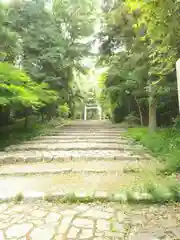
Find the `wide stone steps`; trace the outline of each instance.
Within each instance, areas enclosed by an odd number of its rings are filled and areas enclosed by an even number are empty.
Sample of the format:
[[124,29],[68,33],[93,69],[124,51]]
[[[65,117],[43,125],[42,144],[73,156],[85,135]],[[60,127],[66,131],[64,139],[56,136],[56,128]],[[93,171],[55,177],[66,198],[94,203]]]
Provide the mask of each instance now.
[[120,136],[120,132],[124,131],[124,129],[118,128],[114,128],[112,124],[92,122],[75,121],[70,125],[65,125],[61,127],[56,127],[53,131],[46,134],[46,136],[41,136],[23,144],[16,145],[7,147],[4,152],[0,152],[0,164],[6,164],[22,162],[26,163],[58,161],[83,160],[117,160],[122,161],[126,160],[130,161],[137,160],[144,157],[142,157],[133,154],[134,146],[129,141],[125,139]]
[[132,183],[136,179],[138,175],[130,178],[127,176],[117,175],[113,173],[86,173],[88,172],[80,173],[76,173],[72,172],[74,173],[62,174],[47,175],[45,176],[41,175],[31,176],[22,176],[18,177],[14,176],[10,177],[10,176],[7,177],[5,176],[0,179],[0,196],[14,196],[20,193],[24,195],[27,193],[35,192],[37,193],[42,192],[48,194],[58,193],[62,192],[63,193],[68,194],[76,192],[84,192],[93,193],[97,191],[105,191],[109,193],[114,193],[118,192],[121,188],[126,186]]
[[91,161],[89,162],[80,160],[80,162],[76,161],[63,162],[59,163],[58,162],[50,163],[40,163],[9,165],[0,166],[0,200],[12,199],[17,197],[21,193],[26,200],[30,199],[34,200],[41,199],[43,200],[50,196],[63,197],[72,194],[76,194],[80,197],[82,196],[88,197],[99,196],[103,197],[109,194],[111,195],[116,193],[123,188],[135,181],[139,181],[142,179],[136,174],[130,175],[123,172],[123,169],[133,166],[139,166],[140,162],[135,161],[131,162],[126,161],[116,162],[102,160],[102,162],[96,161]]
[[[64,133],[66,132],[62,133],[60,132],[58,133],[53,133],[55,137],[56,136],[64,136],[62,137],[66,136],[77,137],[77,138],[82,137],[86,137],[84,138],[91,137],[104,137],[109,138],[109,137],[113,138],[121,136],[120,135],[119,133],[112,133],[114,134],[110,133],[109,134],[105,133],[93,133],[95,132],[89,133],[91,132],[87,133],[83,133],[79,132],[78,134],[76,133]],[[52,136],[52,133],[48,133],[45,135],[49,136]]]
[[0,168],[0,176],[16,176],[37,175],[41,175],[39,174],[48,175],[56,174],[77,173],[106,173],[108,172],[116,174],[122,174],[125,168],[136,167],[142,165],[142,161],[116,161],[104,160],[98,161],[94,160],[90,161],[82,160],[78,160],[80,161],[68,161],[56,162],[58,161],[50,162],[46,163],[46,162],[27,163],[25,164],[21,163],[5,165],[1,165]]
[[[80,139],[75,138],[76,143],[82,143],[87,142],[85,143],[104,143],[109,144],[113,143],[116,144],[120,144],[127,145],[132,143],[133,142],[128,140],[122,139],[113,139],[95,138],[87,138],[85,142],[85,140],[84,138]],[[30,143],[33,144],[56,144],[72,143],[74,142],[73,139],[69,139],[57,138],[54,139],[46,137],[41,137],[40,139],[28,141],[27,142],[23,142],[23,145],[30,144]]]
[[38,144],[28,143],[30,144],[19,145],[11,146],[7,148],[6,147],[6,151],[22,151],[26,150],[30,151],[33,150],[42,151],[40,150],[47,151],[45,150],[53,151],[58,150],[56,151],[63,150],[69,151],[76,150],[115,150],[128,151],[132,151],[134,150],[132,146],[119,144],[120,143],[107,143],[87,142],[80,142],[72,143],[74,142],[68,143],[52,143],[47,144],[39,142]]
[[86,132],[93,133],[91,132],[98,133],[113,133],[111,134],[115,133],[119,133],[124,132],[126,131],[123,129],[97,129],[92,128],[82,129],[72,128],[72,129],[70,128],[66,129],[67,127],[66,125],[66,128],[62,128],[56,129],[56,128],[52,131],[55,133],[60,133],[58,132],[67,133],[77,133],[75,134],[84,133],[88,133]]
[[101,141],[105,140],[106,141],[110,139],[111,140],[116,140],[114,141],[120,140],[119,134],[118,136],[110,135],[106,136],[102,135],[96,135],[96,136],[91,134],[81,135],[54,135],[53,133],[50,135],[42,136],[34,139],[38,140],[36,139],[40,140],[45,139],[62,140],[70,140],[74,141],[79,140],[83,140],[85,141],[92,140],[90,141],[95,140],[93,141],[99,140],[103,140]]
[[93,199],[105,198],[113,195],[116,197],[120,189],[132,185],[136,180],[141,182],[141,178],[138,172],[134,172],[129,175],[125,170],[132,167],[138,168],[141,164],[147,162],[149,155],[143,153],[141,146],[135,146],[133,142],[122,137],[125,130],[118,128],[114,128],[112,124],[98,124],[86,122],[72,122],[72,125],[56,128],[45,136],[41,136],[18,145],[14,145],[7,147],[4,152],[0,152],[0,200],[7,200],[17,198],[19,193],[27,199],[43,200],[50,196],[54,198],[65,197],[74,194],[78,198],[85,198],[89,197]]
[[129,161],[138,159],[141,157],[137,155],[132,155],[132,153],[130,152],[124,152],[117,150],[104,150],[100,149],[102,150],[83,150],[61,151],[39,151],[41,150],[35,151],[18,151],[1,152],[0,157],[0,163],[3,164],[13,163],[20,162],[33,162],[46,161],[44,162],[53,161],[59,161],[78,160],[82,159],[91,160],[104,160],[102,159],[111,160],[129,160]]

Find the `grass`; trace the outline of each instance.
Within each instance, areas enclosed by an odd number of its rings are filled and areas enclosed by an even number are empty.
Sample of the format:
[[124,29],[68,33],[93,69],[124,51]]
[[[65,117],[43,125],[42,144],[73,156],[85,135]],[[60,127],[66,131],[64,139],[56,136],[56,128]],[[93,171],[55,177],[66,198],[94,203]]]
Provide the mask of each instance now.
[[[132,185],[127,188],[123,188],[118,192],[114,195],[109,194],[104,198],[97,198],[93,196],[89,196],[79,197],[74,193],[65,194],[64,196],[56,197],[55,198],[50,195],[47,195],[44,200],[49,202],[62,203],[71,203],[69,204],[78,203],[87,203],[100,202],[98,203],[114,202],[134,204],[135,203],[154,204],[158,203],[161,204],[173,202],[180,202],[180,185],[174,176],[169,176],[165,178],[153,175],[149,175],[148,177],[144,179],[141,183]],[[118,194],[118,199],[114,196]]]
[[176,201],[176,202],[180,200],[180,185],[176,178],[177,177],[173,175],[164,177],[162,176],[158,176],[154,174],[151,175],[147,175],[147,176],[142,183],[137,186],[133,186],[131,190],[132,194],[134,192],[145,193],[150,194],[148,195],[152,197],[148,200],[151,202],[156,203],[162,203]]
[[[141,168],[140,174],[143,172],[143,177],[141,183],[137,182],[132,185],[127,191],[128,195],[128,199],[133,201],[134,197],[133,195],[135,192],[142,193],[147,193],[150,197],[149,199],[145,199],[145,202],[155,203],[176,202],[180,202],[180,184],[179,180],[180,172],[180,131],[170,128],[162,128],[158,129],[156,133],[149,133],[148,128],[143,128],[136,127],[128,129],[127,136],[142,144],[145,147],[150,150],[151,154],[156,157],[157,161],[151,160],[154,164],[154,167],[152,164],[152,168],[144,168],[144,172]],[[130,169],[129,174],[134,170]]]
[[61,121],[60,119],[55,119],[45,123],[40,122],[36,117],[32,117],[29,122],[29,124],[28,128],[24,128],[24,121],[18,121],[14,124],[11,126],[4,128],[0,128],[0,151],[4,150],[4,148],[10,145],[13,145],[21,143],[21,142],[30,140],[38,136],[43,136],[47,134],[47,133],[51,131],[62,122]]
[[152,154],[160,159],[160,161],[164,162],[164,168],[163,170],[165,174],[169,174],[176,173],[180,172],[180,131],[172,129],[158,129],[158,131],[154,133],[149,133],[147,128],[132,128],[130,129],[129,129],[127,134],[136,141],[141,143],[142,144],[150,150],[151,150]]
[[24,197],[22,193],[19,193],[15,196],[14,201],[16,203],[18,203],[24,200]]
[[[45,201],[59,203],[71,203],[69,204],[78,203],[90,203],[94,202],[95,199],[91,196],[81,197],[83,198],[77,197],[75,193],[69,193],[67,194],[62,197],[63,196],[59,197],[54,197],[50,195],[46,195],[44,199]],[[97,200],[100,202],[103,202],[99,200]]]

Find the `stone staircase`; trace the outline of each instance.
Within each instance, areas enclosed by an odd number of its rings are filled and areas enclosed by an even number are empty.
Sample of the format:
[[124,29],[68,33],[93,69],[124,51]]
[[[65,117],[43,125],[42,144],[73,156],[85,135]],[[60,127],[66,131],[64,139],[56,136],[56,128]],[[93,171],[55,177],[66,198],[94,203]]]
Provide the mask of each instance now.
[[42,161],[45,162],[53,161],[72,160],[82,159],[91,160],[103,160],[107,159],[122,160],[137,160],[140,156],[135,156],[133,151],[134,147],[131,146],[129,141],[120,136],[121,132],[124,132],[124,129],[120,129],[109,123],[103,122],[91,122],[75,121],[70,125],[57,128],[52,133],[47,136],[43,136],[36,139],[32,141],[26,142],[22,144],[8,147],[5,152],[0,152],[0,163],[3,164],[15,163],[24,162],[29,162],[29,163]]
[[21,193],[27,198],[43,199],[48,195],[55,197],[59,197],[74,193],[78,198],[89,197],[104,198],[118,192],[121,186],[124,187],[139,178],[135,175],[129,178],[128,174],[124,174],[124,169],[131,165],[136,166],[141,164],[143,160],[147,160],[150,156],[144,153],[141,146],[135,146],[133,142],[124,138],[122,133],[126,130],[108,122],[100,121],[75,121],[68,125],[55,128],[52,133],[21,144],[8,147],[5,151],[0,153],[0,200],[10,199]]
[[[43,136],[16,146],[11,146],[1,153],[0,178],[0,200],[7,202],[0,204],[0,240],[81,240],[85,239],[90,240],[141,240],[180,239],[180,231],[179,227],[180,217],[180,208],[179,204],[170,205],[168,204],[162,206],[158,205],[125,204],[126,196],[120,193],[120,188],[125,188],[140,178],[139,173],[127,173],[124,171],[127,167],[138,166],[146,162],[151,157],[144,153],[141,146],[136,145],[132,142],[122,137],[124,130],[107,122],[101,122],[89,121],[85,122],[75,121],[70,125],[57,128],[48,136]],[[119,203],[123,200],[123,204]]]

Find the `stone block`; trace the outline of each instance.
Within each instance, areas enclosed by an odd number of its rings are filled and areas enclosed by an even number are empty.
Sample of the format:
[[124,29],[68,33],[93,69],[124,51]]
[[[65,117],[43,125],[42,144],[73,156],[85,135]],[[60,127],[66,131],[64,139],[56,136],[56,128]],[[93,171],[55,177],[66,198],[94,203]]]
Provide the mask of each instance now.
[[120,193],[117,193],[113,195],[112,199],[113,201],[122,202],[126,202],[128,200],[127,196],[128,195],[124,192]]
[[94,198],[96,199],[103,200],[101,199],[105,200],[108,200],[108,193],[104,191],[96,191],[94,195]]
[[77,227],[82,228],[90,228],[90,229],[94,227],[94,223],[93,220],[88,219],[84,218],[76,218],[73,222],[72,224]]
[[68,239],[77,239],[77,236],[80,231],[81,230],[77,228],[72,226],[69,231],[67,235]]
[[29,223],[25,224],[16,224],[10,227],[6,230],[6,235],[8,239],[11,238],[18,238],[23,237],[33,228],[33,224]]

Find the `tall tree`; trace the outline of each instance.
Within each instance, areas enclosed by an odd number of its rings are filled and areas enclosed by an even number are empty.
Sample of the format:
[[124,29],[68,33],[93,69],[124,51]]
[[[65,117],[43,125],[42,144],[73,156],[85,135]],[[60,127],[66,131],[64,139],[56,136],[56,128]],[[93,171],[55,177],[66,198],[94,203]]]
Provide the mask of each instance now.
[[61,91],[66,92],[67,96],[65,98],[71,105],[71,95],[72,89],[71,89],[74,69],[85,72],[84,68],[81,64],[82,58],[89,53],[89,45],[85,39],[93,30],[93,22],[94,20],[93,15],[94,7],[91,2],[86,0],[69,2],[67,1],[53,1],[51,6],[47,5],[47,1],[16,1],[12,2],[10,12],[9,10],[10,26],[19,34],[22,50],[20,54],[21,64],[28,74],[37,82],[48,82],[52,88],[58,90],[61,99]]
[[111,98],[119,105],[120,99],[123,106],[122,99],[123,95],[127,98],[132,96],[137,104],[141,121],[142,124],[142,109],[149,99],[149,127],[152,132],[156,129],[156,107],[161,108],[161,99],[169,93],[177,103],[176,80],[172,80],[172,74],[174,74],[175,63],[179,55],[179,38],[173,38],[174,35],[179,36],[180,31],[178,23],[180,17],[176,14],[179,8],[179,3],[174,1],[133,1],[129,0],[123,1],[117,0],[112,3],[110,9],[104,13],[104,25],[101,35],[102,42],[101,53],[103,62],[109,65],[109,69],[106,84],[106,88],[112,91]]

